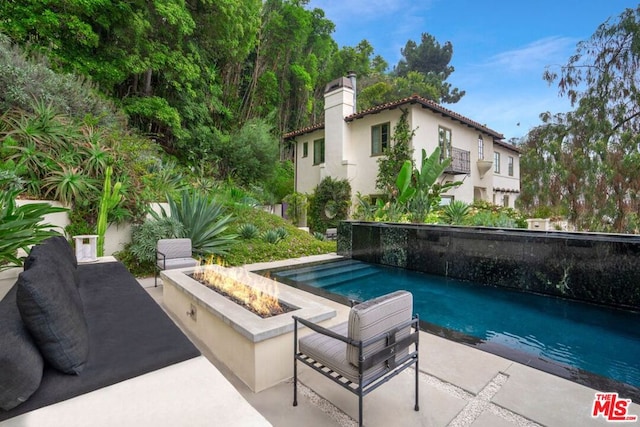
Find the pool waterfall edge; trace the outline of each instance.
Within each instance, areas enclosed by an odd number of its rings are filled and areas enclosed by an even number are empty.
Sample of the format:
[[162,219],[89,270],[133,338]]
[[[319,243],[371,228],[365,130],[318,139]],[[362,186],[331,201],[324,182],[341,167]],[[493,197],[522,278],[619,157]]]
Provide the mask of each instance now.
[[223,363],[254,392],[258,392],[284,381],[292,376],[291,362],[293,351],[293,314],[320,323],[336,317],[336,311],[330,307],[322,304],[300,291],[240,268],[226,268],[218,266],[208,266],[203,268],[214,268],[229,273],[234,279],[270,294],[275,283],[278,287],[278,299],[290,306],[297,308],[293,311],[268,318],[262,318],[188,276],[196,270],[191,268],[161,271],[164,303],[170,313],[177,318],[186,329],[205,345],[215,358]]

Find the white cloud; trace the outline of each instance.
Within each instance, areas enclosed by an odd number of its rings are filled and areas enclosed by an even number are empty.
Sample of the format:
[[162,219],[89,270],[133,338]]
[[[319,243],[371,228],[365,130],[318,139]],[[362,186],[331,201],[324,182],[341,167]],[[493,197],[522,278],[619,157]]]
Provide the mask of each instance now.
[[484,65],[498,67],[505,71],[517,72],[534,69],[539,70],[547,66],[559,65],[564,63],[575,48],[577,40],[566,37],[547,37],[533,42],[521,48],[508,51],[497,54],[491,57]]

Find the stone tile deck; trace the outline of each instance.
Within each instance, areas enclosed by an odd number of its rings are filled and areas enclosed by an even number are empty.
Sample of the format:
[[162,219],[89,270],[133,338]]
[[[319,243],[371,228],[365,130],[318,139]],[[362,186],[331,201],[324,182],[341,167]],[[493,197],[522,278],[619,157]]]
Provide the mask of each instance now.
[[[591,418],[591,410],[596,390],[569,381],[474,348],[426,333],[420,333],[420,412],[413,411],[413,376],[411,372],[405,372],[364,398],[364,423],[368,426],[465,426],[482,427],[521,426],[598,426],[611,425],[603,418]],[[192,337],[203,353],[224,375],[254,408],[275,426],[357,426],[357,397],[299,363],[299,406],[292,407],[292,382],[287,381],[259,393],[254,393]],[[152,278],[139,280],[159,304],[163,304],[161,286],[154,288]],[[348,308],[327,300],[326,304],[335,307],[338,312],[336,322],[347,320]],[[629,407],[629,414],[640,416],[640,405],[636,402]],[[254,270],[273,267],[267,264],[247,266]],[[620,425],[640,426],[640,421],[636,421]],[[288,262],[310,262],[308,258]]]

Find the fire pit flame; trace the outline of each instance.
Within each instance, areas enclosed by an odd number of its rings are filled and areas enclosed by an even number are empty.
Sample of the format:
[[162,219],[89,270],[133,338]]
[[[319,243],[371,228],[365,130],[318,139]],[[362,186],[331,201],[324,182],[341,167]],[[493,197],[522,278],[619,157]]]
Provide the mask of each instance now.
[[195,271],[192,276],[196,280],[246,307],[250,310],[262,317],[270,317],[284,313],[285,309],[281,306],[278,297],[278,289],[275,283],[266,291],[260,290],[245,284],[238,278],[230,276],[231,270],[223,272],[205,266]]

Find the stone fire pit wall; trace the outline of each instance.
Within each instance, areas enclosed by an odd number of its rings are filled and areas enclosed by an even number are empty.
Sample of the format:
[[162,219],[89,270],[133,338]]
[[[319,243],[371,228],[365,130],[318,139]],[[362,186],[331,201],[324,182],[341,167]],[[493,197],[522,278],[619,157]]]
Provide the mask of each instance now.
[[[277,284],[279,290],[278,299],[296,310],[264,319],[193,279],[188,275],[194,272],[193,267],[184,269],[168,270],[160,272],[163,283],[163,300],[166,307],[187,331],[199,339],[215,358],[223,363],[254,392],[258,392],[291,378],[293,371],[293,314],[328,327],[326,323],[336,316],[336,310],[319,302],[320,299],[301,291],[282,284]],[[267,278],[239,268],[228,268],[213,265],[201,268],[215,269],[245,284],[270,293],[275,282]],[[305,327],[298,332],[302,335],[309,333]]]
[[451,226],[344,221],[340,223],[338,229],[338,254],[365,262],[376,263],[481,283],[565,297],[624,308],[640,309],[640,236],[620,234],[584,233]]

